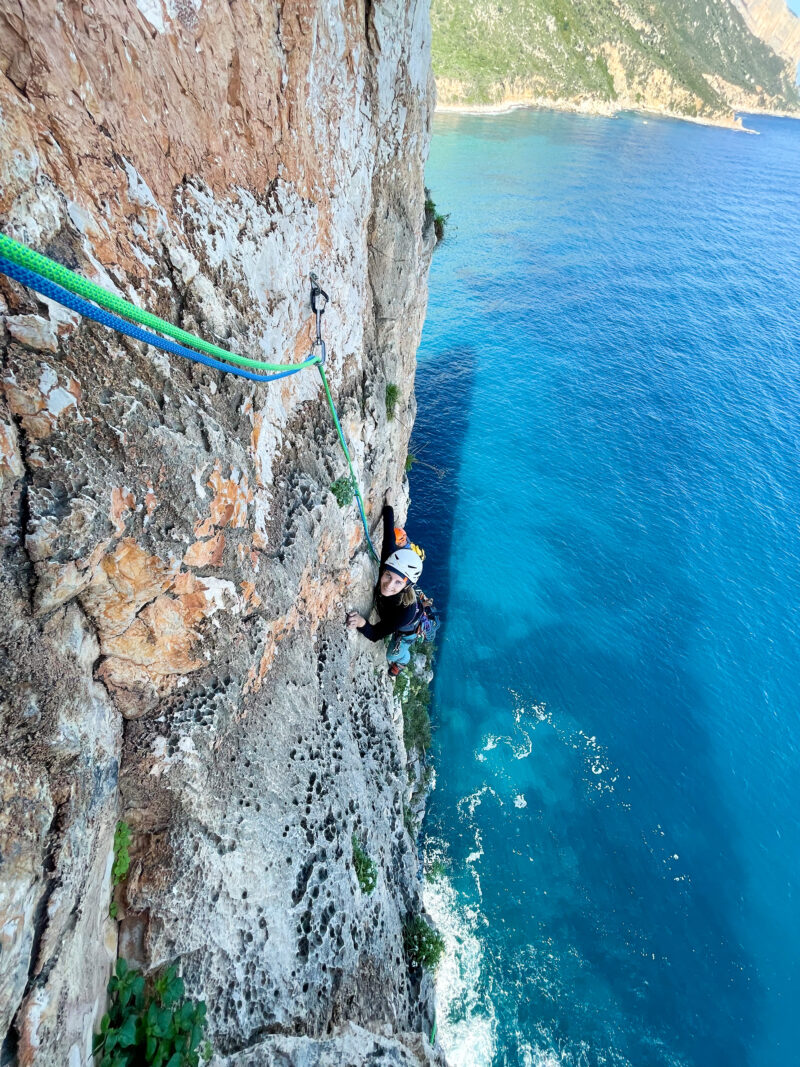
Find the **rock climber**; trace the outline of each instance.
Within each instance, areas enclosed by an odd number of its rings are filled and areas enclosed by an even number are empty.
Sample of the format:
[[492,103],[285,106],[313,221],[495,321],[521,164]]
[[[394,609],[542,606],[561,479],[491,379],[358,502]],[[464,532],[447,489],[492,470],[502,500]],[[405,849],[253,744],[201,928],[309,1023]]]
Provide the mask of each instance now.
[[396,676],[409,663],[411,648],[417,639],[417,622],[419,611],[415,586],[422,574],[422,560],[418,552],[408,546],[404,531],[395,529],[391,490],[387,490],[384,498],[383,519],[383,541],[378,582],[375,587],[374,600],[379,621],[373,625],[358,612],[348,611],[346,618],[347,628],[356,629],[373,643],[385,637],[393,637],[387,652],[390,675]]

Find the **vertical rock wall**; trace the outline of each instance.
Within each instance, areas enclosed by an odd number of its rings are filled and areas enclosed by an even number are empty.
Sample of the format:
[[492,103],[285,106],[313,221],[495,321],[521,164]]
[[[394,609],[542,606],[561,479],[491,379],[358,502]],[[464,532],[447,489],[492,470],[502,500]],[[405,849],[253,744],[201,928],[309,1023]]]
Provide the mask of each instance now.
[[789,8],[784,0],[733,0],[734,5],[741,13],[750,31],[762,40],[788,63],[793,80],[797,80],[800,57],[800,18]]
[[[263,386],[225,376],[122,338],[0,278],[0,488],[2,687],[0,710],[0,1063],[85,1064],[116,952],[148,969],[179,959],[189,992],[208,1001],[211,1038],[221,1063],[419,1062],[432,1055],[417,1034],[431,1023],[431,990],[407,975],[402,948],[402,919],[419,905],[416,850],[403,826],[406,754],[381,651],[342,627],[345,606],[368,607],[373,576],[355,507],[340,510],[328,486],[346,471],[315,370]],[[428,11],[424,1],[138,0],[138,4],[0,0],[0,229],[164,317],[242,354],[276,362],[303,358],[312,343],[307,276],[314,269],[334,299],[324,317],[332,386],[374,524],[386,485],[402,488],[432,235],[423,233],[423,179],[431,106]],[[133,829],[131,873],[119,891],[119,924],[108,918],[113,832],[119,816]],[[362,896],[351,863],[354,831],[379,864],[378,888]],[[384,387],[391,381],[401,389],[397,415],[387,422]]]

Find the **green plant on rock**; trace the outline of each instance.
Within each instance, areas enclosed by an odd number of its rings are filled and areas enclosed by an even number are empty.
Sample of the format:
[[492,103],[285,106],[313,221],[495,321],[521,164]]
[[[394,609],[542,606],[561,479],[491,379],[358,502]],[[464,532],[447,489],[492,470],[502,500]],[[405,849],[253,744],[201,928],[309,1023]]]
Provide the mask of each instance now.
[[[415,750],[423,755],[431,745],[432,730],[429,709],[431,698],[430,688],[425,675],[418,675],[407,669],[397,676],[395,691],[399,698],[403,714],[403,726],[404,740],[407,754]],[[412,655],[420,652],[424,654],[429,665],[433,652],[433,646],[429,643],[419,643],[412,648]]]
[[413,466],[417,461],[417,457],[412,453],[408,453],[405,462],[405,470],[407,474],[411,470]]
[[109,1011],[103,1016],[99,1033],[94,1036],[93,1049],[95,1067],[138,1067],[145,1064],[154,1067],[195,1067],[211,1057],[211,1047],[204,1039],[206,1023],[206,1004],[186,999],[184,984],[173,965],[148,986],[143,975],[129,966],[126,960],[118,959],[115,973],[107,987],[110,998]]
[[410,837],[415,841],[419,830],[419,824],[413,811],[409,805],[404,804],[403,809],[403,816],[404,826]]
[[427,225],[432,222],[436,239],[437,245],[444,240],[446,226],[451,214],[443,214],[439,212],[435,203],[431,196],[430,190],[426,188],[425,215],[425,224]]
[[443,860],[439,859],[435,859],[426,867],[425,874],[425,879],[430,884],[434,884],[446,875],[446,866]]
[[131,834],[130,827],[126,822],[119,820],[116,826],[113,845],[114,857],[112,869],[112,883],[115,887],[121,883],[127,875],[130,865],[129,847],[131,843]]
[[397,402],[399,398],[399,389],[397,385],[393,383],[386,384],[385,397],[387,420],[392,421],[394,418]]
[[[117,886],[126,878],[130,865],[129,847],[131,843],[131,833],[129,825],[121,820],[117,822],[114,836],[113,851],[114,855],[111,874],[112,880],[112,889]],[[116,919],[118,911],[118,905],[116,901],[112,900],[109,906],[109,915],[112,919]]]
[[445,942],[443,936],[427,922],[421,915],[417,915],[406,923],[404,927],[404,946],[409,962],[413,966],[422,966],[433,972],[437,969],[445,950]]
[[344,475],[332,483],[330,488],[340,508],[344,508],[353,502],[354,492],[353,483],[351,477]]
[[352,841],[354,868],[362,893],[369,895],[375,890],[377,883],[377,864],[361,846],[355,834],[353,834]]

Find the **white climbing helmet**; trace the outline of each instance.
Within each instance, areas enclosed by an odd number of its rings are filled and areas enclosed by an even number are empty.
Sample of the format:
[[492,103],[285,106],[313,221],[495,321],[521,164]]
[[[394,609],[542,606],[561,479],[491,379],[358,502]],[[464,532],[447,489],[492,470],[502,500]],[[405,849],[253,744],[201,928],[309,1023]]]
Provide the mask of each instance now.
[[387,558],[385,566],[406,578],[413,584],[417,584],[422,572],[422,561],[419,555],[412,548],[400,548]]

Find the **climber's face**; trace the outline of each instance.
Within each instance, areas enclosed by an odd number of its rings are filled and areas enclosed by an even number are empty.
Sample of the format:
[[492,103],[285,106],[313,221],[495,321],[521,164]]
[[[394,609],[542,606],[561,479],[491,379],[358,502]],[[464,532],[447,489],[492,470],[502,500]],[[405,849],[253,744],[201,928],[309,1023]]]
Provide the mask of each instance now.
[[397,594],[404,588],[407,583],[407,579],[394,571],[386,568],[381,575],[380,584],[380,591],[385,596],[391,596]]

